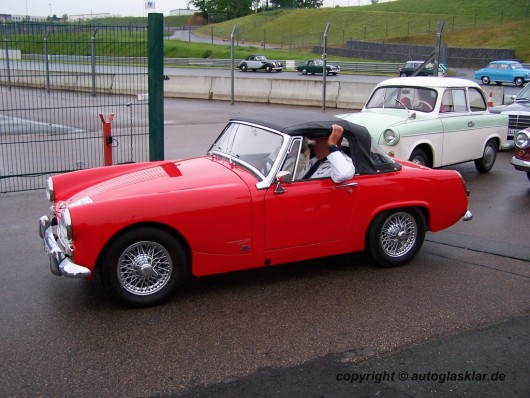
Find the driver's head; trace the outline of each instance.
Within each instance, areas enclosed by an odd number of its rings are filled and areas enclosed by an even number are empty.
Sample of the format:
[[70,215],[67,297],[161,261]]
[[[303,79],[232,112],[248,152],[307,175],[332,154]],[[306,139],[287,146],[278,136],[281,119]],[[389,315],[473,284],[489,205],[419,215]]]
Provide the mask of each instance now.
[[329,154],[329,148],[328,141],[327,137],[320,137],[322,138],[318,138],[313,141],[313,149],[315,157],[320,160],[328,156]]

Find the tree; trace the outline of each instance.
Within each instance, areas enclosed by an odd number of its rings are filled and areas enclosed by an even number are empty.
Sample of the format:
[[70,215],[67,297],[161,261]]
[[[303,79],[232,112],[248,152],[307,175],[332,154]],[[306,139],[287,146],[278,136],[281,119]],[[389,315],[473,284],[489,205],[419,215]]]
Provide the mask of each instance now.
[[270,0],[271,4],[273,8],[320,8],[323,4],[323,0]]
[[228,19],[238,18],[247,15],[251,13],[253,0],[192,0],[188,2],[188,6],[191,4],[206,15],[213,13],[221,13],[226,14]]

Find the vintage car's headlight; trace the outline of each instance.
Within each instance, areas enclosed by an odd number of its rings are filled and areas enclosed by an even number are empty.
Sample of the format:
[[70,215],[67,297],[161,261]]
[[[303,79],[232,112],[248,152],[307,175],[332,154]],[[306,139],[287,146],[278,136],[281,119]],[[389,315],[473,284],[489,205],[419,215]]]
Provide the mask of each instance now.
[[57,231],[59,239],[64,243],[71,243],[73,234],[72,233],[72,222],[70,213],[69,209],[65,209],[58,218],[58,229]]
[[399,140],[399,136],[395,131],[391,129],[388,129],[384,131],[383,136],[385,143],[389,145],[396,145]]
[[55,199],[55,195],[54,190],[52,177],[49,177],[46,182],[46,194],[49,201],[53,203]]
[[523,149],[527,149],[530,145],[530,133],[526,131],[521,131],[516,135],[515,140],[515,144],[518,148]]

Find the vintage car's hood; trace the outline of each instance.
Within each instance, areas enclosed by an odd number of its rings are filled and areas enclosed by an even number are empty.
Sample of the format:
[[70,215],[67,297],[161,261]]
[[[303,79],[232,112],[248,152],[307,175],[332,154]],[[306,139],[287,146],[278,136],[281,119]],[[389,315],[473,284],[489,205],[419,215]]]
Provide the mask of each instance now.
[[238,185],[243,184],[242,180],[229,168],[225,162],[211,157],[199,157],[185,160],[139,164],[129,172],[119,174],[112,170],[114,176],[102,180],[101,175],[112,171],[107,168],[101,168],[91,171],[87,178],[95,180],[95,184],[88,184],[83,180],[84,187],[74,192],[68,197],[64,197],[62,201],[69,207],[73,207],[96,202],[156,194],[162,194],[171,192],[210,187],[216,185]]
[[502,112],[516,113],[521,112],[525,112],[530,113],[530,101],[517,101],[507,106],[505,106],[502,110]]
[[[359,113],[355,113],[339,115],[336,116],[351,122],[364,126],[374,138],[379,138],[380,134],[387,128],[405,123],[408,119],[408,115],[406,110],[392,109],[377,109],[373,110],[366,110]],[[419,116],[419,112],[415,113]]]

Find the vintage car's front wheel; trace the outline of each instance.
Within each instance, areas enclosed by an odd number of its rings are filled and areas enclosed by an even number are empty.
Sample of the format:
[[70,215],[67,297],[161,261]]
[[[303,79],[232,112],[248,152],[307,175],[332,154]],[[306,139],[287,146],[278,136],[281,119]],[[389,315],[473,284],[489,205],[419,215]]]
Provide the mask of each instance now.
[[167,232],[153,227],[141,227],[124,233],[114,240],[106,251],[100,269],[101,280],[106,290],[114,299],[123,304],[136,307],[145,307],[161,303],[169,297],[181,284],[184,280],[186,275],[186,255],[178,241]]
[[490,139],[486,144],[484,149],[482,158],[475,160],[475,166],[477,170],[481,173],[486,173],[490,171],[495,163],[498,149],[496,141],[494,139]]
[[422,211],[416,208],[407,208],[405,209],[394,209],[386,211],[378,215],[373,221],[367,235],[367,247],[370,254],[379,266],[384,267],[391,267],[403,265],[415,257],[421,248],[425,237],[426,229],[425,217]]
[[303,75],[307,75],[308,71],[307,73],[307,69],[303,69],[302,72]]
[[416,148],[411,154],[409,161],[413,162],[413,163],[428,167],[431,167],[430,163],[429,158],[424,150],[420,148]]
[[521,77],[517,77],[514,81],[515,85],[518,87],[522,87],[524,84],[524,79]]

